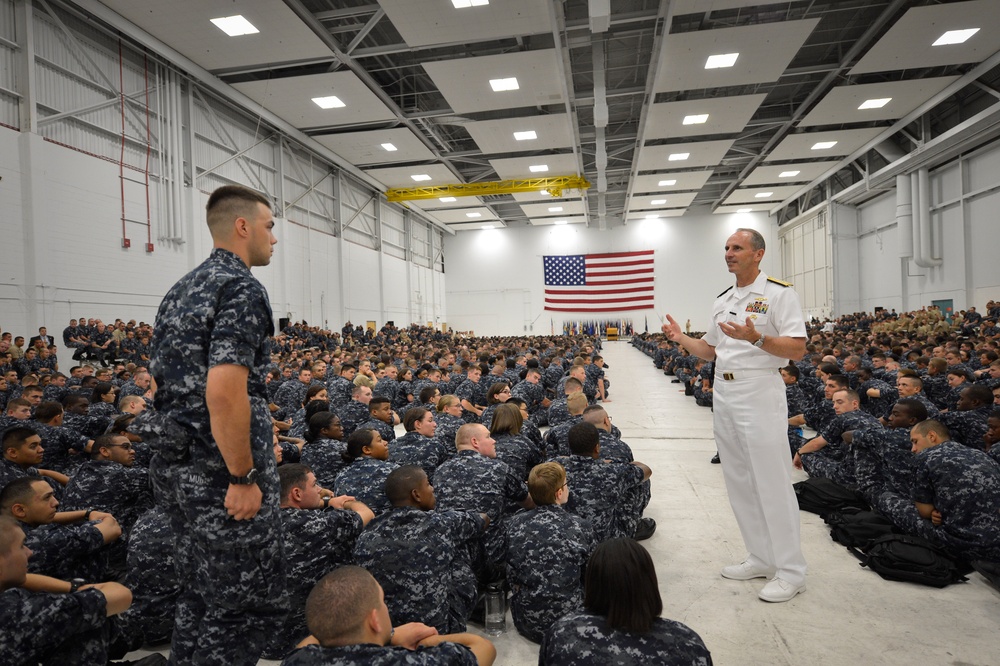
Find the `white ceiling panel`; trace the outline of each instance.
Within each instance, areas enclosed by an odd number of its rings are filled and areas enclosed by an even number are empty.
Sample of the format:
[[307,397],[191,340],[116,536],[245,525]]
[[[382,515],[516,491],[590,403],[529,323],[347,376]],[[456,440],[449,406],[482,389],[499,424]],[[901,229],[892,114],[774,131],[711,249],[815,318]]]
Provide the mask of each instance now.
[[630,212],[627,219],[631,221],[647,219],[654,219],[672,217],[678,217],[683,216],[686,211],[683,207],[679,209],[666,209],[654,211]]
[[[850,154],[882,132],[883,128],[871,128],[867,129],[841,130],[821,132],[814,132],[790,135],[783,139],[765,159],[767,161],[840,157]],[[817,143],[836,141],[836,144],[829,148],[813,148]]]
[[530,218],[529,221],[532,226],[549,226],[556,225],[564,220],[566,224],[582,224],[586,223],[586,216],[569,216],[567,217],[539,218]]
[[662,173],[638,176],[634,179],[633,194],[662,192],[666,193],[674,191],[700,190],[712,175],[712,170],[700,170],[698,171]]
[[747,205],[733,205],[719,206],[712,212],[715,214],[733,214],[755,212],[762,212],[769,211],[774,204],[749,204]]
[[824,162],[800,163],[778,166],[761,166],[756,168],[742,181],[742,185],[779,185],[789,183],[809,182],[837,164],[834,160]]
[[[577,161],[573,153],[555,154],[528,157],[509,158],[488,160],[502,180],[571,176],[578,175]],[[549,170],[542,172],[532,172],[530,166],[547,166]]]
[[483,230],[486,226],[496,229],[506,228],[506,224],[500,220],[495,219],[484,222],[472,222],[464,223],[448,224],[448,227],[454,230],[469,230],[473,231],[478,230]]
[[[457,178],[445,165],[438,164],[404,167],[393,167],[366,169],[366,173],[383,184],[388,188],[407,188],[427,186],[440,186],[452,184],[459,182]],[[430,180],[415,181],[412,177],[414,175],[427,175],[432,176]]]
[[632,196],[629,205],[629,210],[635,211],[642,210],[658,210],[664,208],[676,208],[689,206],[693,201],[697,193],[695,192],[688,192],[686,193],[655,195]]
[[[535,116],[474,122],[463,125],[484,154],[513,153],[571,147],[574,141],[572,126],[568,114],[552,114],[554,115]],[[518,140],[514,132],[523,133],[533,131],[537,138]]]
[[[823,125],[836,125],[863,122],[899,119],[911,112],[924,102],[938,93],[959,77],[952,76],[846,86],[840,86],[832,89],[799,123],[799,127]],[[858,109],[864,102],[890,100],[878,108]]]
[[[753,95],[713,98],[655,104],[650,108],[644,139],[649,140],[655,139],[720,134],[734,134],[742,131],[767,95]],[[693,116],[707,115],[705,122],[695,123],[690,122]],[[687,118],[690,124],[684,124]]]
[[[336,72],[258,81],[235,83],[234,87],[298,128],[348,125],[395,119],[395,114],[351,71]],[[311,100],[328,96],[336,96],[342,101],[344,107],[323,109]]]
[[[237,4],[229,0],[101,0],[103,4],[208,70],[319,60],[332,57],[331,51],[284,3],[271,0],[242,0]],[[255,34],[230,37],[209,20],[241,14],[260,31]]]
[[575,190],[572,191],[568,190],[564,192],[562,197],[555,198],[550,195],[544,194],[540,192],[533,192],[515,193],[511,196],[518,202],[527,203],[545,202],[556,201],[578,201],[582,199],[578,196],[570,196],[570,193],[576,194]]
[[490,39],[547,33],[551,33],[551,20],[548,3],[535,0],[495,0],[492,4],[456,9],[450,0],[379,0],[380,5],[408,45],[412,47],[459,42],[471,42]]
[[406,202],[409,205],[425,210],[433,210],[445,208],[476,207],[483,204],[479,197],[450,197],[456,199],[455,201],[441,201],[440,198],[434,199],[425,199]]
[[[542,217],[551,216],[564,217],[570,215],[585,215],[586,212],[582,200],[564,202],[560,201],[554,201],[549,203],[535,204],[522,204],[520,207],[527,217]],[[562,209],[560,210],[549,210],[551,209]]]
[[497,220],[497,216],[487,207],[466,208],[449,210],[437,210],[427,213],[440,221],[447,224],[470,223],[484,223]]
[[[813,19],[762,24],[673,34],[667,36],[654,87],[654,92],[666,92],[774,82],[779,78],[820,20]],[[713,69],[704,69],[710,55],[739,53],[735,66]]]
[[[733,143],[733,140],[720,140],[716,141],[708,141],[646,146],[641,148],[638,165],[639,171],[660,171],[673,168],[682,169],[691,167],[714,166],[719,164]],[[687,152],[688,158],[671,160],[670,155],[681,156]]]
[[[861,59],[849,73],[853,75],[875,72],[914,69],[978,62],[1000,50],[1000,4],[995,0],[974,0],[976,1],[922,6],[909,9],[892,27]],[[931,46],[946,31],[979,28],[978,32],[964,43],[939,46]]]
[[[464,113],[555,104],[563,103],[563,85],[558,76],[558,53],[553,49],[548,49],[452,60],[422,63],[423,67],[456,113]],[[491,79],[517,78],[519,89],[494,92],[490,84]]]
[[[434,159],[434,154],[407,127],[390,129],[317,136],[313,137],[320,143],[326,146],[351,163],[357,165],[399,162],[410,162]],[[390,144],[396,150],[388,150],[383,144]]]
[[750,204],[781,201],[795,193],[799,188],[799,186],[769,186],[765,187],[738,189],[723,201],[723,205],[744,204]]

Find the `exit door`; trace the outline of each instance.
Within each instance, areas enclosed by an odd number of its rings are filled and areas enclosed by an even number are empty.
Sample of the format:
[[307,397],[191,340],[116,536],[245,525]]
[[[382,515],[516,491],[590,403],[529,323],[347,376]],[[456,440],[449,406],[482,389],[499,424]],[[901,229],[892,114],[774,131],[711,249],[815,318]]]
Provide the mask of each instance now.
[[951,323],[954,314],[953,305],[953,299],[945,299],[941,300],[933,300],[931,305],[938,307],[945,316],[947,321]]

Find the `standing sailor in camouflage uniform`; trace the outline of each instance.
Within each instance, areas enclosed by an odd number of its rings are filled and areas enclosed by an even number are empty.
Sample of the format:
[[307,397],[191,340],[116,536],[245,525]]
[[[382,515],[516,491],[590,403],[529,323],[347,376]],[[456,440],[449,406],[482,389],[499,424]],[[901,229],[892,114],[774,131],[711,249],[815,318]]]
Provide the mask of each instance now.
[[274,223],[267,198],[241,186],[223,186],[212,193],[207,204],[207,222],[215,246],[209,258],[175,284],[164,299],[157,314],[150,369],[158,389],[146,428],[136,427],[155,452],[149,468],[158,503],[169,515],[176,543],[175,558],[182,585],[171,648],[171,664],[256,664],[269,631],[285,614],[285,572],[282,528],[279,516],[279,488],[265,380],[269,359],[267,338],[275,331],[267,292],[249,268],[269,264],[276,240],[272,231]]

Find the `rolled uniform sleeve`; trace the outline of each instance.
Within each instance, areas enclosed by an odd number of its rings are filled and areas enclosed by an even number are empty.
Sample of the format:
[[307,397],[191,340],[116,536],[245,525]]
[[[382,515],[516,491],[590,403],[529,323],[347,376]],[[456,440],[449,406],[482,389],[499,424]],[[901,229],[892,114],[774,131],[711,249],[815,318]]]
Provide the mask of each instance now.
[[230,281],[221,292],[209,343],[208,358],[208,367],[230,364],[254,369],[257,364],[257,353],[262,339],[268,334],[262,330],[270,320],[270,314],[260,307],[261,303],[266,303],[266,299],[261,299],[256,285],[250,282]]

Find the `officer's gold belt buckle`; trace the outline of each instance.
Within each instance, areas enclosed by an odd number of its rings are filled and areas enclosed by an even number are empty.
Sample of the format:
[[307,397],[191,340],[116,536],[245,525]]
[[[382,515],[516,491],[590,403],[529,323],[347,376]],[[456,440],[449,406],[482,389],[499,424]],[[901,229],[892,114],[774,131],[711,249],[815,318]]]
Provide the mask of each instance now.
[[726,380],[734,380],[736,376],[732,373],[723,373],[723,379]]

